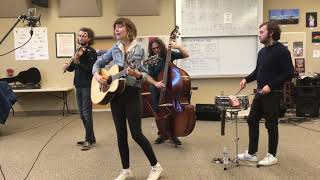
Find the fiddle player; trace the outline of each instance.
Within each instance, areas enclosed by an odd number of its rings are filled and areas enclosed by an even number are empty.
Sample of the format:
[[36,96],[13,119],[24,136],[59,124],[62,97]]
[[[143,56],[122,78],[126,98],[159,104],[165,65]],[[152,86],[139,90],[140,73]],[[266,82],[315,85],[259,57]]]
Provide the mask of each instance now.
[[259,121],[263,116],[265,119],[265,126],[268,131],[268,152],[265,158],[258,162],[258,165],[267,166],[278,163],[278,160],[276,156],[279,136],[278,133],[278,123],[280,100],[282,96],[282,91],[284,83],[292,78],[294,74],[294,70],[290,53],[287,48],[278,41],[280,39],[281,31],[279,25],[275,22],[265,22],[259,26],[259,41],[265,46],[258,52],[257,64],[255,70],[240,82],[240,89],[245,88],[246,84],[251,82],[257,79],[257,90],[258,92],[255,96],[252,102],[250,112],[247,121],[249,129],[249,150],[242,154],[238,154],[238,159],[255,162],[258,161],[257,155],[259,135]]
[[[148,66],[148,74],[155,80],[157,80],[160,73],[160,72],[164,70],[166,59],[167,49],[164,43],[160,38],[156,37],[155,38],[151,38],[149,42],[148,49],[149,56],[158,55],[160,60],[157,64],[151,65]],[[188,58],[189,56],[188,52],[183,46],[178,44],[175,42],[170,42],[168,46],[168,48],[172,49],[176,49],[179,51],[171,51],[171,62],[172,62],[177,59],[181,59]],[[149,88],[151,95],[152,103],[152,107],[153,111],[158,112],[158,109],[160,94],[161,89],[152,84],[149,87]],[[159,144],[163,143],[166,139],[170,138],[171,142],[177,145],[181,145],[182,144],[180,140],[176,137],[173,134],[173,127],[167,127],[171,132],[169,133],[171,137],[166,137],[168,136],[164,134],[160,134],[160,131],[158,131],[158,136],[155,141],[155,144]],[[172,123],[167,123],[171,125],[168,126],[172,126]]]
[[96,139],[94,134],[93,125],[92,111],[91,90],[92,70],[93,66],[97,59],[97,55],[95,49],[90,46],[94,43],[94,32],[89,28],[82,27],[79,31],[77,39],[77,42],[80,46],[77,50],[75,54],[72,58],[70,63],[65,63],[62,70],[71,72],[74,71],[74,80],[73,82],[76,89],[76,97],[81,120],[84,126],[85,132],[85,139],[82,141],[78,141],[77,145],[83,146],[81,150],[88,150],[96,143]]

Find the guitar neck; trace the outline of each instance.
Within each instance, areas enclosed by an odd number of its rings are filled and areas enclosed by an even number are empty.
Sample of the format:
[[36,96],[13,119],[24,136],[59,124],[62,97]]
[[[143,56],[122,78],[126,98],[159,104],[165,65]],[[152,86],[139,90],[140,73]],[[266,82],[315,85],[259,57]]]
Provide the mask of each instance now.
[[171,48],[169,48],[166,55],[166,60],[164,69],[163,73],[164,71],[163,79],[164,80],[162,80],[164,84],[167,84],[168,68],[169,64],[171,60]]
[[127,75],[127,69],[124,69],[122,70],[118,73],[112,76],[112,81],[116,80],[123,76]]
[[17,82],[18,80],[17,76],[9,78],[1,78],[0,81],[7,81],[8,83]]

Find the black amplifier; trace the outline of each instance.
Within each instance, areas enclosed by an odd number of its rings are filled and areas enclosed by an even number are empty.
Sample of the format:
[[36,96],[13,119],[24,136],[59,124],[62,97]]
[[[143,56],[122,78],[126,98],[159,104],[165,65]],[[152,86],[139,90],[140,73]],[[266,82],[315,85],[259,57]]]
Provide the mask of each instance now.
[[196,116],[197,120],[205,120],[216,121],[220,121],[220,112],[216,105],[214,104],[196,104],[196,108],[195,106],[196,112]]

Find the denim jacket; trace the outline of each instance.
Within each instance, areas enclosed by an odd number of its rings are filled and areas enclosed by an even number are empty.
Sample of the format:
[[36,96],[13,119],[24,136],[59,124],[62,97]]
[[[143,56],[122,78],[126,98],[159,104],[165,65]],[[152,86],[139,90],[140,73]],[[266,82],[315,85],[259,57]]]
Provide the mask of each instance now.
[[[128,67],[128,65],[125,61],[125,56],[123,44],[120,42],[115,43],[112,48],[102,55],[102,58],[96,61],[93,67],[92,73],[94,74],[96,72],[103,68],[113,60],[113,64],[126,68]],[[130,47],[128,48],[127,53],[127,61],[130,63],[138,64],[142,64],[142,60],[144,60],[145,54],[144,55],[144,50],[141,44],[138,44],[136,39],[134,40],[133,40]],[[141,87],[141,81],[145,81],[147,76],[147,70],[144,66],[139,66],[138,70],[142,73],[142,79],[138,80],[134,77],[128,75],[125,79],[126,83],[126,85],[137,87]]]

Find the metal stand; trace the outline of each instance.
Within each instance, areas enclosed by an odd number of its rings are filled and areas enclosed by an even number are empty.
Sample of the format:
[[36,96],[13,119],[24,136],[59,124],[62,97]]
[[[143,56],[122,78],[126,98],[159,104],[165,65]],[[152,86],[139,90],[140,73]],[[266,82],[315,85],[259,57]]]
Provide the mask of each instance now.
[[[220,112],[224,114],[221,115],[222,118],[225,118],[225,113],[228,112],[230,113],[231,117],[231,119],[234,119],[235,123],[235,158],[231,159],[227,156],[228,153],[226,149],[222,150],[224,151],[223,154],[227,157],[219,158],[215,158],[211,161],[214,163],[224,164],[224,170],[226,170],[235,165],[236,166],[240,165],[238,155],[238,144],[239,140],[238,133],[238,112],[244,110],[240,108],[225,108],[225,109]],[[224,119],[221,119],[221,121],[224,121]],[[224,131],[223,134],[221,135],[224,135]]]

